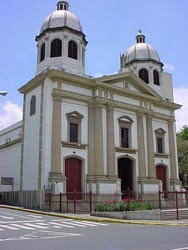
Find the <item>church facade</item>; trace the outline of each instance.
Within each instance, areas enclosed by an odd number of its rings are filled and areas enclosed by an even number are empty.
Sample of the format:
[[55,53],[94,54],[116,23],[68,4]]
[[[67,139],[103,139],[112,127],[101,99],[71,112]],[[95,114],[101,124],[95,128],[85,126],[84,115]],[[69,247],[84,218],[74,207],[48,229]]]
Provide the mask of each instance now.
[[[120,56],[120,68],[118,73],[97,78],[90,77],[85,74],[85,54],[87,41],[81,25],[75,14],[69,11],[69,4],[65,1],[58,1],[57,10],[53,12],[46,18],[36,39],[38,52],[36,76],[18,90],[24,97],[22,122],[14,125],[0,132],[0,156],[4,163],[1,177],[14,177],[15,190],[45,190],[56,194],[70,192],[91,192],[101,195],[114,195],[117,191],[117,184],[120,180],[122,193],[128,191],[140,194],[157,194],[159,190],[168,191],[180,190],[181,186],[179,178],[176,146],[175,121],[175,110],[180,109],[180,105],[174,103],[172,82],[171,75],[163,71],[163,65],[156,50],[150,45],[146,43],[144,34],[139,30],[135,44]],[[10,153],[14,157],[10,160]],[[1,185],[1,191],[5,188]]]

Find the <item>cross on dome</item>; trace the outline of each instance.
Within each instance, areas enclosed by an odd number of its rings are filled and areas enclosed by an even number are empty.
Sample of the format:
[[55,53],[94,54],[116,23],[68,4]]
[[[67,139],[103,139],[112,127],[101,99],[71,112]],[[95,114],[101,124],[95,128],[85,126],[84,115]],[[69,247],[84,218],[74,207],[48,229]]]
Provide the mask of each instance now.
[[59,1],[57,4],[57,10],[64,10],[68,11],[69,5],[67,1]]

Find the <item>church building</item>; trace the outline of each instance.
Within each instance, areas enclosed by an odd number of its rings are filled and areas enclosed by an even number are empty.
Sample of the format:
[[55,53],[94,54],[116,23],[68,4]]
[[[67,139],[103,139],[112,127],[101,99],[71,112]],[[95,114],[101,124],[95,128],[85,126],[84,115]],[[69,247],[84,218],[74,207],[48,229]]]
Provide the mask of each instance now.
[[[142,195],[157,194],[159,190],[168,191],[180,191],[181,185],[179,179],[176,143],[175,120],[175,110],[179,109],[181,105],[174,103],[172,80],[171,75],[163,71],[163,65],[156,50],[148,44],[145,36],[140,29],[133,44],[127,51],[120,55],[120,67],[117,74],[103,76],[96,78],[85,75],[85,57],[87,42],[85,34],[77,16],[69,10],[69,5],[67,1],[59,1],[56,9],[46,18],[41,27],[40,32],[36,37],[37,47],[37,60],[36,75],[18,91],[23,95],[23,120],[1,131],[0,136],[1,180],[0,191],[19,190],[44,190],[55,194],[71,192],[90,192],[103,196],[109,195],[113,196],[117,191],[117,183],[120,183],[121,193],[128,191]],[[6,178],[13,178],[14,183],[11,187],[1,183],[6,182]]]

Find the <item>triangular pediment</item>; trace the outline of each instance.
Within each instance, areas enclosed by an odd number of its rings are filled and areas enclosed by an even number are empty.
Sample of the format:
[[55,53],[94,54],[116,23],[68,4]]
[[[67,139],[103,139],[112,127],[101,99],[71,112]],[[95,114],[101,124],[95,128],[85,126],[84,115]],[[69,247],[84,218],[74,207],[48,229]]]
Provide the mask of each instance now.
[[161,134],[165,134],[167,132],[162,128],[158,128],[160,129],[155,130],[155,133]]
[[66,116],[71,117],[80,118],[78,119],[83,119],[84,116],[78,112],[76,111],[72,111],[74,112],[67,113]]
[[135,74],[131,72],[127,72],[129,73],[120,73],[112,75],[106,76],[101,77],[96,79],[96,80],[118,88],[126,91],[135,92],[141,94],[148,95],[154,97],[158,99],[162,99],[162,97],[154,90],[149,86],[141,79]]

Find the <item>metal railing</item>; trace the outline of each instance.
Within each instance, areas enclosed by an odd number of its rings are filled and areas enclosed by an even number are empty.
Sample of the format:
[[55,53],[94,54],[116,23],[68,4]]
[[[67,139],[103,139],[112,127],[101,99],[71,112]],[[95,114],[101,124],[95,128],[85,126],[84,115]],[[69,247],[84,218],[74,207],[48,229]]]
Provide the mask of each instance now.
[[91,192],[87,193],[79,192],[74,191],[74,192],[56,194],[47,193],[43,190],[30,190],[28,191],[20,191],[4,192],[0,192],[0,204],[4,204],[16,206],[20,206],[33,209],[39,209],[53,211],[57,211],[61,213],[89,213],[94,210],[96,205],[102,203],[114,203],[120,200],[127,202],[135,201],[142,202],[149,202],[154,204],[155,208],[160,209],[161,213],[161,219],[165,220],[170,219],[175,219],[188,218],[188,191],[174,192],[160,192],[155,194],[151,193],[145,194],[139,194],[135,192],[131,191],[127,191],[117,196],[112,194],[96,194]]
[[183,191],[177,192],[179,191],[169,192],[163,192],[159,191],[159,209],[161,210],[163,219],[174,219],[178,220],[184,218],[188,218],[188,191]]
[[78,192],[74,191],[74,192],[65,193],[65,194],[60,193],[59,195],[54,195],[50,193],[46,194],[45,197],[45,201],[48,205],[48,210],[50,211],[55,210],[60,212],[69,213],[69,212],[74,213],[80,212],[81,213],[86,212],[90,213],[92,211],[94,202],[92,199],[95,196],[91,193],[93,192],[86,193]]
[[23,191],[14,191],[4,192],[0,192],[0,204],[10,205],[15,206],[19,206],[27,208],[36,209],[44,209],[45,207],[44,201],[45,193],[43,190],[25,190]]

